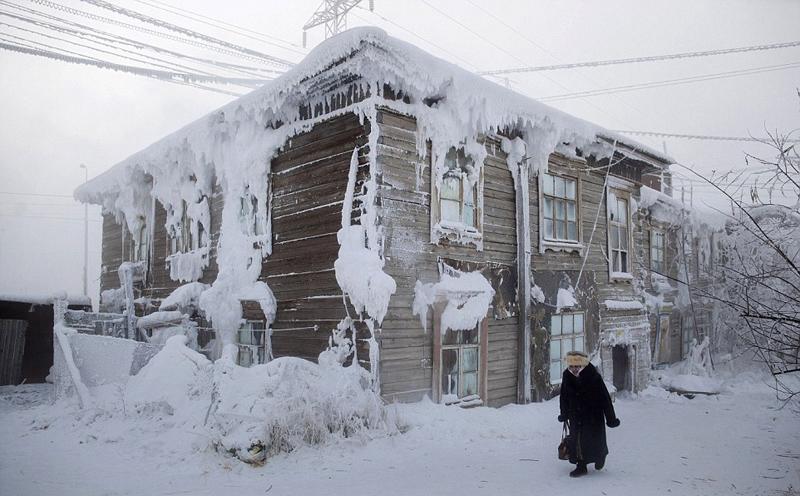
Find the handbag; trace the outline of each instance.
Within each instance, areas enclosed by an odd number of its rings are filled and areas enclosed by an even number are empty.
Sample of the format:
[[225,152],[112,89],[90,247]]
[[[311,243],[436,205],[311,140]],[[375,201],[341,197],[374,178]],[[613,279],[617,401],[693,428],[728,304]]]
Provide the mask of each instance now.
[[568,432],[568,426],[566,421],[563,424],[562,438],[558,446],[558,458],[561,460],[569,460],[572,442],[572,436]]

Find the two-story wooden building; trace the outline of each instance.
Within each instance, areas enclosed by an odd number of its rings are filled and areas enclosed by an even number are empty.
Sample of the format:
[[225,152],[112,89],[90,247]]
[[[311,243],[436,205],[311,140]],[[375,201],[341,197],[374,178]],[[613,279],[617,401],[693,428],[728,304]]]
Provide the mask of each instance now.
[[355,338],[355,358],[373,373],[374,385],[385,398],[411,401],[429,395],[437,401],[496,404],[546,399],[557,393],[565,352],[578,349],[592,353],[608,380],[620,389],[641,390],[646,384],[650,361],[650,312],[644,298],[651,261],[666,244],[637,207],[642,184],[660,190],[671,159],[655,151],[494,84],[374,29],[353,29],[324,42],[288,73],[121,162],[77,191],[79,200],[104,205],[102,290],[119,288],[117,269],[121,262],[141,260],[145,268],[135,290],[143,311],[154,311],[161,300],[193,281],[209,285],[196,299],[196,319],[216,335],[215,355],[235,350],[244,365],[287,355],[315,360],[322,350]]

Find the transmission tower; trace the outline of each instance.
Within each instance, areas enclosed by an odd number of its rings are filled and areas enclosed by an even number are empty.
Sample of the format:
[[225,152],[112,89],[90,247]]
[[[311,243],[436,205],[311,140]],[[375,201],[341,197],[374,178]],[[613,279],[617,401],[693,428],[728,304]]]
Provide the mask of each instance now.
[[[363,0],[323,0],[323,2],[303,27],[303,47],[306,47],[306,38],[307,30],[322,24],[325,24],[325,39],[347,29],[347,21],[346,16],[349,11],[359,4]],[[374,11],[374,0],[369,0],[369,10]]]

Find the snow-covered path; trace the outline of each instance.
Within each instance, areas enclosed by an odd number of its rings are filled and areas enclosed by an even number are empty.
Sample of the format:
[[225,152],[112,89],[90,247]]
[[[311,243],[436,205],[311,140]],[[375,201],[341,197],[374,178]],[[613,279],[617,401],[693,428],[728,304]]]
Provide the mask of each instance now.
[[780,410],[770,389],[745,382],[740,388],[717,397],[682,398],[652,387],[635,399],[619,398],[615,405],[623,425],[608,432],[610,452],[606,469],[575,480],[566,476],[572,466],[555,458],[560,432],[555,401],[539,404],[465,410],[426,403],[398,406],[399,413],[412,428],[404,434],[361,442],[343,440],[321,448],[306,448],[271,459],[265,466],[255,468],[201,447],[209,444],[194,433],[170,427],[169,418],[156,422],[98,413],[80,413],[66,405],[35,404],[47,392],[41,388],[0,388],[0,494],[9,496],[50,495],[301,495],[312,494],[451,495],[582,494],[619,495],[667,494],[686,495],[795,495],[800,487],[800,416],[788,409]]

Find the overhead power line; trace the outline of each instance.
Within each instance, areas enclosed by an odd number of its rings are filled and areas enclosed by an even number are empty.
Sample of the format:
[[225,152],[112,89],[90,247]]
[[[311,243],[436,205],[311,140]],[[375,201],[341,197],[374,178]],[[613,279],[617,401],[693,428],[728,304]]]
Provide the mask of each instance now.
[[[65,6],[46,0],[29,0],[45,7],[81,17],[125,28],[134,31],[205,49],[219,53],[249,60],[263,62],[262,58],[249,55],[213,44],[206,43],[196,39],[186,38],[124,22],[85,11]],[[0,1],[0,4],[31,14],[79,28],[99,32],[94,28],[47,14],[42,12],[4,1]],[[37,25],[43,21],[36,20]]]
[[[611,130],[615,132],[628,135],[635,135],[650,136],[670,138],[717,141],[763,142],[768,141],[768,138],[763,138],[739,136],[700,135],[687,134],[669,133],[646,131],[624,130]],[[788,142],[800,142],[800,139],[787,139]]]
[[[189,84],[193,86],[198,83],[259,84],[264,81],[258,80],[235,78],[227,78],[197,74],[183,73],[151,69],[119,64],[93,59],[62,54],[49,50],[35,49],[7,43],[0,43],[0,49],[31,55],[43,57],[75,64],[81,64],[133,74],[181,84]],[[243,94],[204,86],[199,88],[238,97]]]
[[[301,55],[305,55],[304,51],[298,50],[302,47],[298,45],[274,36],[239,26],[180,7],[175,6],[158,0],[134,0],[134,1],[198,22],[235,34],[278,47]],[[275,41],[282,43],[278,45]]]
[[729,78],[762,73],[796,68],[800,67],[800,61],[790,63],[739,70],[708,74],[696,76],[628,85],[610,88],[593,90],[588,91],[542,97],[537,98],[538,101],[548,102],[603,95],[659,87],[687,84],[695,82]]
[[[294,65],[293,62],[238,45],[179,26],[175,25],[159,19],[142,14],[138,12],[109,3],[102,0],[80,0],[83,2],[129,17],[136,19],[142,22],[154,25],[158,27],[222,46],[245,54],[259,58],[269,63],[275,64],[279,66],[290,67]],[[30,0],[39,4],[44,0]]]
[[481,75],[498,75],[531,72],[551,71],[584,67],[595,67],[613,65],[650,62],[679,59],[711,56],[758,51],[771,50],[800,46],[800,41],[793,41],[789,42],[759,45],[715,50],[686,52],[662,55],[592,61],[539,66],[513,68],[492,70],[477,72]]
[[[264,72],[279,73],[279,71],[269,68],[261,68],[236,64],[189,55],[135,40],[127,37],[111,33],[75,22],[69,21],[34,10],[21,8],[12,4],[8,4],[0,0],[0,4],[19,8],[23,12],[61,23],[66,25],[56,24],[37,18],[15,13],[0,11],[0,15],[22,22],[34,25],[40,28],[56,32],[110,47],[114,45],[123,45],[142,51],[151,51],[163,55],[169,55],[181,59],[212,66],[216,69],[225,69],[257,77],[256,72]],[[28,30],[19,26],[6,24],[13,28],[47,37],[52,37],[46,34]],[[131,53],[130,51],[114,46],[115,49]]]

